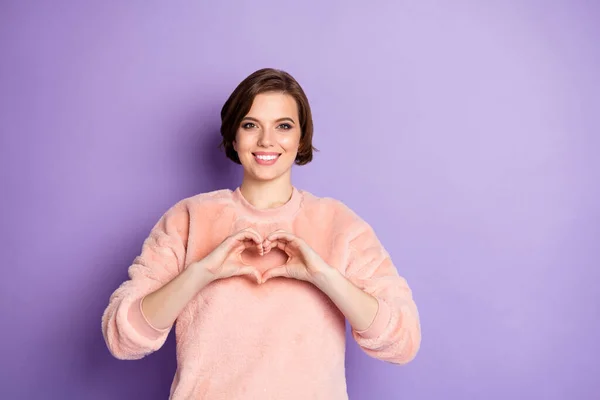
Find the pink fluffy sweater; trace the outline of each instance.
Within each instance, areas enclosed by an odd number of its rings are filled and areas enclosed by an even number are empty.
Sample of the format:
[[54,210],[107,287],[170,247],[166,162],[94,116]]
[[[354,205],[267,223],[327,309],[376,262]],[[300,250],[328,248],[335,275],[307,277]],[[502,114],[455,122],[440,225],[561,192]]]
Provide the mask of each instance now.
[[[304,239],[328,264],[342,272],[350,281],[376,298],[379,304],[378,312],[370,326],[364,331],[352,330],[352,336],[368,355],[391,363],[404,364],[413,359],[419,349],[421,338],[419,316],[407,282],[398,272],[370,226],[341,202],[328,198],[319,198],[307,192],[295,189],[289,202],[279,208],[259,210],[246,201],[238,190],[221,190],[197,195],[180,201],[163,215],[144,242],[141,253],[129,268],[129,277],[111,296],[102,318],[102,329],[108,349],[118,359],[139,359],[161,348],[171,328],[163,330],[154,328],[143,315],[141,306],[144,296],[156,290],[173,278],[191,263],[203,258],[229,235],[250,226],[264,236],[278,229],[285,229]],[[260,285],[243,276],[216,281],[203,288],[185,308],[176,321],[177,370],[171,388],[170,399],[244,400],[249,399],[311,399],[336,400],[347,399],[345,372],[345,317],[325,294],[309,283],[285,278],[274,278]],[[283,253],[273,251],[262,257],[252,253],[243,254],[244,261],[263,270],[285,263]]]

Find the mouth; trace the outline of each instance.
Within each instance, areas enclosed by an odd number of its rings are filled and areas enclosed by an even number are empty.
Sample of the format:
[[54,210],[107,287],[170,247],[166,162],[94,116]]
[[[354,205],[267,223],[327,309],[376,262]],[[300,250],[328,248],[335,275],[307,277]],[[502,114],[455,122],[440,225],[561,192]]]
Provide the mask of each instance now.
[[261,165],[271,165],[275,163],[280,156],[282,154],[278,153],[267,153],[262,152],[258,153],[252,153],[256,162]]

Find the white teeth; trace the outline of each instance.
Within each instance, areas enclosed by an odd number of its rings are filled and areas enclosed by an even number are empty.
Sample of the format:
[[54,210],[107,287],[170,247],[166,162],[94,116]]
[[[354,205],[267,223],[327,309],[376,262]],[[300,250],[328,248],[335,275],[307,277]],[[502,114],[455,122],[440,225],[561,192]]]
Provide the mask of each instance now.
[[277,158],[277,156],[268,155],[270,156],[264,155],[258,155],[255,157],[261,160],[268,161],[269,161],[273,160]]

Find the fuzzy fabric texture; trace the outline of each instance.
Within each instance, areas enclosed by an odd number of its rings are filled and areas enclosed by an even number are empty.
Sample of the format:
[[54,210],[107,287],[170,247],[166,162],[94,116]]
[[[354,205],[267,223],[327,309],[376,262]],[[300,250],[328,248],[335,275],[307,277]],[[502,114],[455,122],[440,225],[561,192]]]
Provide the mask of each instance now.
[[[410,289],[369,225],[341,202],[330,198],[321,198],[295,188],[289,202],[277,209],[259,210],[246,201],[238,190],[221,190],[197,195],[178,202],[161,217],[143,244],[141,253],[129,268],[129,278],[112,294],[102,318],[102,329],[108,349],[116,358],[130,360],[142,358],[160,349],[172,328],[161,330],[154,328],[142,314],[141,305],[145,296],[170,281],[188,265],[203,258],[228,236],[244,228],[253,227],[264,237],[278,229],[285,229],[304,239],[328,264],[342,272],[349,280],[378,299],[379,309],[370,327],[363,331],[352,330],[352,336],[368,355],[390,363],[403,364],[413,360],[420,346],[421,334],[418,312]],[[345,317],[325,294],[309,283],[283,278],[274,278],[260,285],[244,277],[235,277],[214,282],[202,289],[186,307],[176,321],[177,370],[171,387],[170,400],[189,399],[230,400],[243,399],[316,399],[339,400],[348,399],[345,376]],[[262,258],[249,254],[243,254],[245,262],[254,262],[260,271],[283,264],[287,257],[275,251]]]

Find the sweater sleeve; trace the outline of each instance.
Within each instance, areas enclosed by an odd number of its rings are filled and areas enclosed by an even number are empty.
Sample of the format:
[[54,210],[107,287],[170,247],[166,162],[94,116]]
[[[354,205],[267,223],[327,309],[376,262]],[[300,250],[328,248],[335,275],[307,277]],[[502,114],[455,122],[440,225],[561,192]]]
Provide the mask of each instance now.
[[362,220],[357,230],[349,244],[349,256],[346,273],[347,278],[354,284],[374,297],[378,303],[378,311],[369,327],[362,331],[352,330],[352,335],[362,349],[370,356],[389,362],[399,364],[405,364],[413,360],[419,350],[421,339],[421,332],[419,316],[416,304],[413,299],[412,292],[405,278],[400,276],[389,255],[376,236],[372,228]]
[[155,225],[143,243],[141,252],[133,261],[128,270],[129,279],[122,283],[112,294],[102,317],[102,330],[105,341],[111,354],[117,358],[131,360],[140,359],[162,347],[172,327],[164,329],[157,329],[150,324],[142,312],[142,304],[145,296],[157,290],[175,277],[183,269],[189,222],[189,214],[186,208],[179,204],[167,211]]

